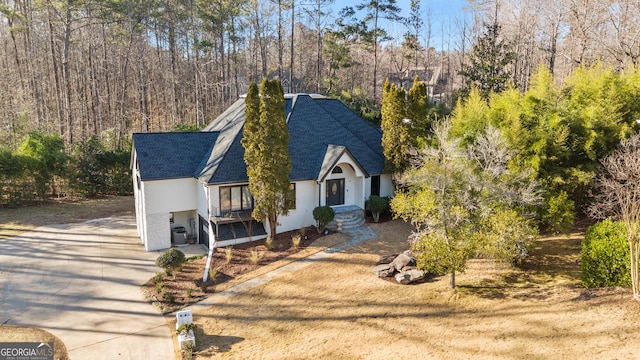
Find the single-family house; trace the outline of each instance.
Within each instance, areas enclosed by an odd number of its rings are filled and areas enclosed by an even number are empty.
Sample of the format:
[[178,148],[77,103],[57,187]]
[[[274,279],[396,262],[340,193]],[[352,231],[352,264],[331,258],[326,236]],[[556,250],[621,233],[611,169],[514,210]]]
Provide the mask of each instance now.
[[[217,246],[225,246],[267,237],[269,227],[251,218],[254,201],[249,191],[243,147],[241,143],[245,114],[245,100],[243,96],[200,132],[138,133],[133,135],[132,168],[138,234],[147,251],[162,250],[189,240],[207,245],[215,237]],[[381,130],[369,124],[339,101],[315,94],[286,94],[285,98],[287,122],[290,136],[289,150],[292,166],[289,176],[291,183],[290,189],[295,195],[295,204],[287,216],[279,216],[278,232],[284,232],[315,224],[312,212],[315,207],[327,205],[337,210],[363,212],[365,201],[371,195],[390,196],[393,192],[391,176],[383,173],[384,161],[381,143]]]

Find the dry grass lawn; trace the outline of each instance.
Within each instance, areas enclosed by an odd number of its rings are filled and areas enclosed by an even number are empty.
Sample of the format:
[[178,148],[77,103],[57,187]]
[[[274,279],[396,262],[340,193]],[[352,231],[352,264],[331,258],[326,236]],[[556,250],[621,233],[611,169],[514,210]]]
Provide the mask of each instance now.
[[523,269],[503,269],[491,263],[474,261],[466,272],[457,277],[458,291],[448,290],[448,275],[418,285],[402,286],[376,278],[370,271],[380,256],[405,250],[409,226],[399,221],[373,225],[380,237],[289,274],[284,275],[194,315],[194,321],[198,326],[198,345],[195,355],[196,359],[384,359],[395,358],[438,359],[484,359],[564,359],[587,358],[626,359],[638,358],[640,334],[640,305],[634,302],[628,289],[607,289],[587,290],[580,286],[579,256],[580,236],[543,239]]
[[0,239],[17,235],[23,232],[29,231],[39,226],[73,223],[94,219],[113,216],[130,215],[134,214],[134,201],[133,196],[110,196],[110,197],[91,199],[82,199],[74,200],[65,198],[58,200],[52,200],[46,203],[40,205],[11,208],[0,208]]

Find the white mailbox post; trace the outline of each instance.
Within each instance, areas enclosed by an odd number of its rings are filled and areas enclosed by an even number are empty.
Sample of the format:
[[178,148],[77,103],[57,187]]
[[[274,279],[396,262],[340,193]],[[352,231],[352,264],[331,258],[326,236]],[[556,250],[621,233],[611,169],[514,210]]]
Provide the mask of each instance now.
[[[188,343],[193,349],[196,345],[194,331],[190,329],[187,333],[182,332],[178,334],[178,342],[180,349],[184,350]],[[176,313],[176,331],[182,324],[193,324],[193,318],[191,310],[184,310]]]

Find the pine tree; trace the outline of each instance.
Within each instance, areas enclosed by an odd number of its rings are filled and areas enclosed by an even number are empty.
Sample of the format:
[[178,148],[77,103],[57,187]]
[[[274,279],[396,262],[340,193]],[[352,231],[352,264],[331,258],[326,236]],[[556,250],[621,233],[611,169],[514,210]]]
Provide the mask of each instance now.
[[501,25],[494,23],[486,26],[486,30],[482,37],[480,37],[474,46],[469,64],[464,65],[460,73],[465,79],[469,88],[473,86],[477,87],[486,100],[491,92],[498,93],[505,89],[512,75],[512,71],[510,65],[515,61],[515,55],[511,48],[511,44],[502,39],[500,35]]
[[259,221],[269,221],[270,235],[275,237],[278,216],[287,214],[290,206],[290,182],[288,176],[291,170],[291,162],[288,151],[289,136],[285,114],[284,92],[281,83],[277,80],[271,81],[264,79],[261,84],[259,94],[256,84],[252,83],[249,89],[246,100],[245,125],[243,132],[242,144],[245,150],[245,160],[249,182],[249,188],[254,199],[255,205],[252,216]]

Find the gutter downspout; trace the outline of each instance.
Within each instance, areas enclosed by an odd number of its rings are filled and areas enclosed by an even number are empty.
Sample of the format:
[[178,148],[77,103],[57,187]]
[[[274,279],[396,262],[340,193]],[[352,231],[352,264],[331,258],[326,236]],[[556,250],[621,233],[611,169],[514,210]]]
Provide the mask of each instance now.
[[210,191],[210,187],[206,183],[204,184],[206,191],[205,191],[207,202],[207,217],[209,233],[209,248],[207,260],[203,276],[203,282],[206,282],[208,280],[209,274],[210,265],[212,258],[216,242],[217,242],[211,224],[211,212]]

